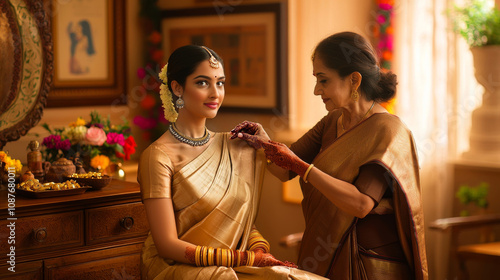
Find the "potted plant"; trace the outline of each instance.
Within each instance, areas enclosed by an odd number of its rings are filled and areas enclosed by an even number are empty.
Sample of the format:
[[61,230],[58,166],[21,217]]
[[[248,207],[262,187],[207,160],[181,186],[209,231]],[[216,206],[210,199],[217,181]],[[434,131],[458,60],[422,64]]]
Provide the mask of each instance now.
[[473,57],[476,79],[485,89],[483,96],[483,104],[473,111],[470,138],[470,150],[463,155],[470,158],[499,162],[500,158],[500,40],[500,11],[485,0],[471,0],[464,6],[460,7],[456,6],[450,10],[448,14],[452,20],[455,32],[460,35],[466,40],[470,47]]
[[471,187],[467,185],[461,185],[455,195],[466,208],[460,212],[460,216],[468,216],[471,214],[468,208],[468,205],[474,205],[479,208],[479,212],[485,212],[488,207],[488,203],[487,199],[489,187],[487,183],[483,182],[475,187]]

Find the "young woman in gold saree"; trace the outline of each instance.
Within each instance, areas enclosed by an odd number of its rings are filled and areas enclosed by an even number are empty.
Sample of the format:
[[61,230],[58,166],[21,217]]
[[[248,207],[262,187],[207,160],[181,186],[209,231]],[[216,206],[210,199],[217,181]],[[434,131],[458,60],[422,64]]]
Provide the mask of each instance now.
[[[174,51],[160,74],[163,83],[160,88],[166,119],[171,122],[170,129],[143,152],[139,163],[138,180],[151,231],[144,245],[141,260],[142,279],[293,279],[322,279],[310,273],[298,270],[294,264],[277,260],[269,252],[269,244],[254,227],[262,181],[264,156],[259,157],[256,151],[243,141],[228,141],[230,133],[214,133],[205,127],[206,119],[215,117],[224,97],[224,70],[219,56],[209,48],[198,46],[184,46]],[[172,93],[176,96],[177,113],[173,106]]]
[[423,213],[421,205],[417,154],[411,132],[397,117],[388,113],[379,103],[390,100],[395,94],[397,79],[395,74],[380,72],[374,51],[367,40],[355,33],[345,32],[332,35],[318,44],[313,55],[313,75],[318,79],[313,94],[321,97],[329,113],[289,148],[283,144],[271,141],[260,124],[245,121],[233,129],[233,138],[245,139],[254,148],[264,148],[268,160],[273,163],[267,168],[284,182],[299,174],[304,199],[302,203],[306,226],[301,244],[298,267],[332,279],[428,279],[424,234]]

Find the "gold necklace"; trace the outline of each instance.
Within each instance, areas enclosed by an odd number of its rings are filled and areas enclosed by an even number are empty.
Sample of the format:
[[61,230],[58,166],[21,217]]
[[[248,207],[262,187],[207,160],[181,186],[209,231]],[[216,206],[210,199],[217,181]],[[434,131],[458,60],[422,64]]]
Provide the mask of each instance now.
[[[369,109],[364,115],[358,123],[358,124],[365,119],[372,109],[374,106],[375,102],[374,100],[370,108]],[[339,119],[340,119],[340,123],[342,131],[341,132],[341,133],[345,132],[345,129],[343,123],[343,111],[342,113]]]
[[209,133],[207,128],[205,126],[205,131],[203,136],[199,138],[194,138],[187,136],[183,135],[178,129],[176,126],[175,122],[170,125],[169,130],[172,135],[179,141],[183,143],[185,143],[192,146],[201,146],[207,143],[210,139],[210,133]]

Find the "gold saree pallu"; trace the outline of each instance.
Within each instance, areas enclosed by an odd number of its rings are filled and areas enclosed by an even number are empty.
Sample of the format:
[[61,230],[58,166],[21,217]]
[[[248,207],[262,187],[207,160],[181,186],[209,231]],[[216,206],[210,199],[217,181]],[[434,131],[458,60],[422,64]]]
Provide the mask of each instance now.
[[[212,143],[198,156],[175,173],[172,178],[171,188],[177,228],[179,239],[197,245],[236,250],[248,250],[248,242],[257,213],[265,165],[265,160],[262,153],[258,153],[245,142],[240,140],[229,140],[229,133],[217,133]],[[193,265],[179,263],[159,257],[150,233],[145,242],[141,259],[141,267],[143,279],[325,279],[300,270],[281,267],[258,268],[254,267],[239,267],[231,268],[220,266],[197,267]]]

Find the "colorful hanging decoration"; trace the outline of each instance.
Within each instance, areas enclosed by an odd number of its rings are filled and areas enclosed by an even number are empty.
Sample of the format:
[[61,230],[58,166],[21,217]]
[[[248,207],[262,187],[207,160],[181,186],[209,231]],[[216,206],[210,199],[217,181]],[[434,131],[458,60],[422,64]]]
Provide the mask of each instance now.
[[[393,59],[393,14],[394,0],[375,0],[377,4],[376,21],[373,30],[374,41],[380,60],[380,65],[383,71],[391,70]],[[395,97],[393,99],[382,104],[390,113],[394,113]]]
[[159,93],[159,89],[161,82],[158,77],[158,74],[166,62],[163,61],[161,26],[161,12],[157,4],[157,0],[140,0],[141,7],[140,11],[141,25],[146,38],[145,47],[145,66],[137,69],[137,75],[142,84],[135,89],[140,108],[142,109],[142,115],[135,116],[133,120],[134,125],[138,126],[142,131],[142,137],[144,141],[153,142],[163,134],[168,128],[168,122],[164,117],[163,109]]

